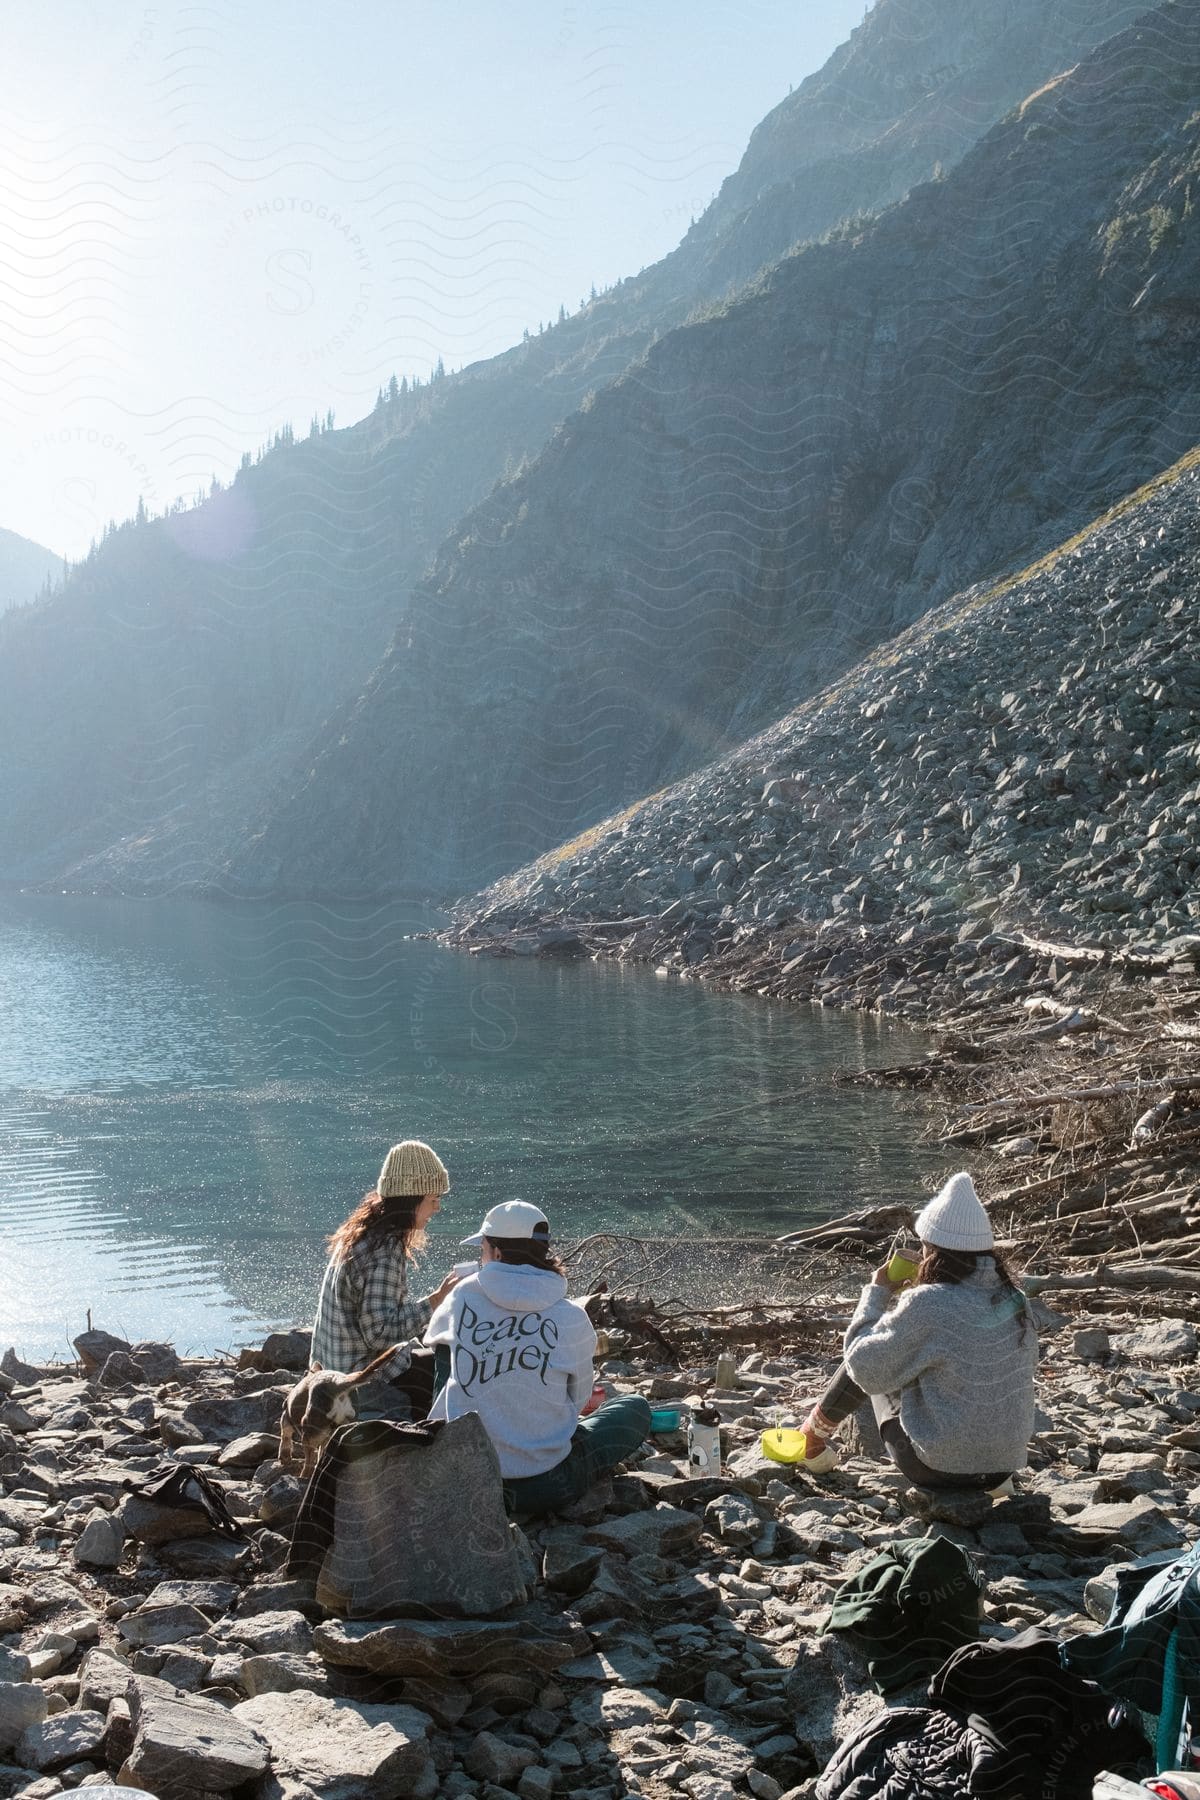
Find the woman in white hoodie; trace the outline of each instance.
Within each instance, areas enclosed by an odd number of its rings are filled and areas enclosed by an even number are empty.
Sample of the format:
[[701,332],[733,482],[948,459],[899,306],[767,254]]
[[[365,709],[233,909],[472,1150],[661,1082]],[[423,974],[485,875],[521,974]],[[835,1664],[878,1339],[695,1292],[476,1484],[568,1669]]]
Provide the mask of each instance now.
[[478,1413],[496,1449],[508,1499],[519,1516],[532,1517],[560,1510],[581,1497],[595,1480],[636,1451],[650,1429],[648,1402],[635,1394],[607,1401],[586,1419],[579,1416],[592,1391],[596,1334],[582,1304],[568,1298],[563,1266],[549,1248],[549,1224],[543,1212],[525,1201],[513,1200],[490,1209],[477,1233],[462,1242],[481,1246],[479,1271],[461,1279],[433,1315],[424,1338],[449,1373],[429,1412],[432,1419],[452,1419],[471,1411]]

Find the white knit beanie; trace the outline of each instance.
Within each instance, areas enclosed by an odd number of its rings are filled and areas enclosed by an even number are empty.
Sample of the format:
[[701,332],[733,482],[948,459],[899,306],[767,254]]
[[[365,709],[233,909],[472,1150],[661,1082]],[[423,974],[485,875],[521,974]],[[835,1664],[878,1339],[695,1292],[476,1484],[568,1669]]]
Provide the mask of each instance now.
[[381,1198],[412,1196],[442,1195],[449,1190],[450,1182],[448,1173],[440,1158],[426,1143],[418,1140],[407,1140],[393,1146],[387,1153],[375,1188]]
[[995,1244],[988,1216],[978,1197],[972,1178],[968,1172],[959,1172],[951,1176],[939,1193],[925,1207],[916,1220],[916,1233],[922,1242],[948,1250],[979,1253],[991,1250]]

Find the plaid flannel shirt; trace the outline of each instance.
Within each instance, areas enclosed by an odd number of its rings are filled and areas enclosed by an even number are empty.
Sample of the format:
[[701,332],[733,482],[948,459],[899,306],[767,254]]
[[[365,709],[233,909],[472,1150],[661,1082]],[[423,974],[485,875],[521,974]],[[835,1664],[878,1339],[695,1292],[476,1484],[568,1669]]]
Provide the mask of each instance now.
[[312,1337],[311,1362],[326,1369],[347,1373],[362,1367],[391,1344],[403,1344],[388,1372],[397,1375],[408,1367],[412,1356],[407,1340],[421,1339],[432,1315],[428,1299],[407,1300],[407,1263],[398,1238],[361,1242],[344,1261],[329,1260],[322,1283]]

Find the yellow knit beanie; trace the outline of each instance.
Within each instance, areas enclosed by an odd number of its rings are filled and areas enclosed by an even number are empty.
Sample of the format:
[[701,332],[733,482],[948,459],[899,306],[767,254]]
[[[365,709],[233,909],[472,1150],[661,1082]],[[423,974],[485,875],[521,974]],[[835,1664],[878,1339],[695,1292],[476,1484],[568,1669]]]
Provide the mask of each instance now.
[[407,1140],[393,1146],[387,1153],[375,1187],[381,1198],[438,1195],[446,1193],[450,1187],[449,1175],[442,1161],[428,1145],[418,1140]]

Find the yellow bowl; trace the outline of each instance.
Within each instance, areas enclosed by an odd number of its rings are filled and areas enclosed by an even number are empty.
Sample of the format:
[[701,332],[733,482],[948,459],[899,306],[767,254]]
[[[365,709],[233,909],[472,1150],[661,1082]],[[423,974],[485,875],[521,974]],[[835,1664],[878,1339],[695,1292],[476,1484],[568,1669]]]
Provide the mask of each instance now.
[[806,1435],[802,1430],[791,1428],[773,1428],[764,1432],[761,1437],[761,1450],[766,1458],[781,1463],[795,1463],[804,1460],[806,1445]]

